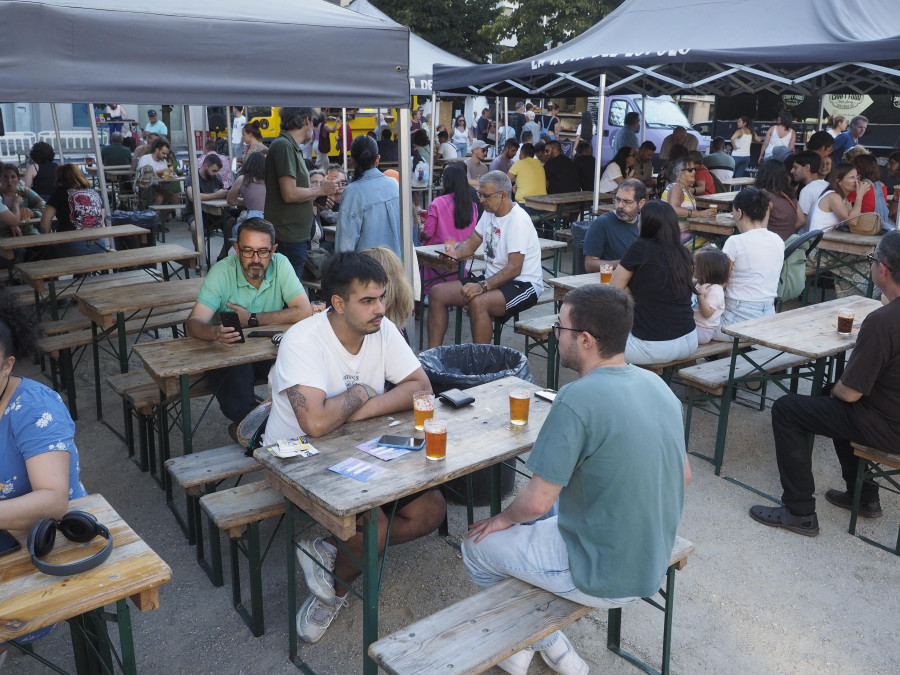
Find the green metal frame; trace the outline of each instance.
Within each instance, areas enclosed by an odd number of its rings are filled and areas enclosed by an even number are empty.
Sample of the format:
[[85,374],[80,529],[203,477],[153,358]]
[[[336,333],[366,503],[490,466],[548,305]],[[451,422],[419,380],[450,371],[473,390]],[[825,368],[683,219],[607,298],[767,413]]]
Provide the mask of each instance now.
[[546,339],[540,339],[525,335],[525,345],[524,354],[528,357],[535,349],[539,349],[544,353],[536,355],[547,359],[546,384],[547,388],[557,390],[558,386],[559,371],[560,367],[557,341],[551,329]]
[[898,534],[896,544],[893,548],[860,534],[856,534],[856,527],[861,497],[862,482],[867,479],[881,479],[888,482],[891,487],[879,483],[881,488],[900,494],[900,483],[896,477],[900,475],[900,469],[886,468],[876,462],[860,456],[858,465],[857,476],[854,491],[853,502],[848,532],[869,544],[898,556],[900,556],[900,528]]
[[[871,271],[871,267],[865,255],[857,256],[855,260],[847,259],[855,254],[835,252],[820,248],[816,248],[816,265],[811,284],[812,292],[816,291],[821,273],[837,270],[848,270],[866,279],[867,285],[865,296],[871,298],[874,291],[874,284]],[[806,296],[804,304],[808,304],[809,294],[805,290]],[[824,295],[824,288],[821,293]]]

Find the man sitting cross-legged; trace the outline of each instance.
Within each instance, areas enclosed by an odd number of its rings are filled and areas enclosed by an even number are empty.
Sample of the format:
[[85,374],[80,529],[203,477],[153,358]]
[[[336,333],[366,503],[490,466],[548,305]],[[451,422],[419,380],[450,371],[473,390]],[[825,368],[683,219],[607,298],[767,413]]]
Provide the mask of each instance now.
[[428,314],[428,348],[441,346],[448,324],[450,306],[468,306],[473,343],[487,344],[491,341],[493,317],[502,317],[514,311],[523,311],[536,304],[543,287],[540,247],[535,229],[529,216],[511,197],[511,183],[509,177],[501,171],[491,171],[480,179],[479,198],[485,210],[472,234],[463,242],[456,245],[452,255],[460,260],[471,256],[484,240],[485,277],[470,277],[463,282],[457,280],[435,285],[430,292],[430,308]]
[[[276,362],[269,375],[273,403],[265,434],[265,445],[304,435],[315,438],[329,433],[346,423],[410,409],[415,391],[431,391],[429,380],[397,327],[385,317],[385,290],[387,275],[377,260],[357,252],[343,252],[329,258],[322,267],[322,290],[330,309],[295,325],[284,334]],[[298,634],[306,642],[318,642],[342,606],[348,605],[346,598],[350,583],[362,572],[353,561],[362,559],[363,536],[359,533],[345,542],[349,555],[331,538],[302,541],[297,555],[311,594],[301,607],[296,618]],[[444,519],[446,506],[441,492],[434,488],[398,500],[390,532],[390,546],[410,541],[434,531]],[[388,521],[385,512],[394,512],[393,503],[378,509],[379,554],[384,551]],[[396,385],[385,392],[385,381]],[[334,577],[341,581],[336,590]]]

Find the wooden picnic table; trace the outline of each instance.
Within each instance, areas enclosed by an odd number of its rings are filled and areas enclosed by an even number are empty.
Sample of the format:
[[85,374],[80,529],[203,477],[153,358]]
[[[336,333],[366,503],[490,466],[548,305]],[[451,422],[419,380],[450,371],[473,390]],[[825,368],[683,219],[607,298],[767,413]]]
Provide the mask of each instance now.
[[[169,271],[169,264],[179,265],[187,278],[191,264],[196,262],[199,254],[178,245],[165,244],[156,246],[120,251],[116,251],[25,263],[15,266],[21,279],[34,288],[37,294],[48,293],[48,302],[53,320],[58,318],[56,298],[56,282],[61,277],[69,275],[87,275],[97,272],[160,264],[162,268],[162,276],[167,281],[172,274],[177,274],[178,270]],[[79,284],[78,278],[72,280],[70,284]]]
[[726,186],[742,186],[753,185],[755,181],[755,177],[746,176],[742,177],[733,177],[725,179],[719,179],[722,184]]
[[[104,227],[88,228],[43,234],[26,235],[19,237],[0,237],[0,255],[12,260],[15,249],[31,248],[65,243],[85,241],[96,241],[103,238],[114,238],[126,236],[140,236],[145,243],[150,231],[145,228],[129,224]],[[38,224],[41,219],[37,219]]]
[[[579,210],[583,210],[593,204],[594,193],[590,191],[577,191],[566,193],[559,193],[525,197],[524,201],[525,205],[538,211],[551,212],[553,216],[548,218],[554,231],[561,229],[565,212],[575,210],[575,206]],[[607,193],[598,193],[599,202],[611,202],[614,195]]]
[[[525,389],[533,393],[541,388],[517,378],[509,377],[466,390],[476,399],[475,404],[456,410],[442,404],[436,406],[435,417],[448,421],[448,435],[446,460],[429,462],[422,451],[409,453],[385,463],[356,449],[356,445],[388,433],[415,435],[412,410],[391,414],[392,419],[401,421],[401,425],[389,427],[390,419],[382,417],[346,424],[328,435],[312,440],[319,454],[306,458],[278,459],[263,447],[253,454],[264,467],[268,484],[283,493],[288,500],[287,531],[293,542],[295,520],[301,517],[297,512],[302,511],[344,541],[357,533],[357,519],[361,517],[363,537],[363,673],[374,675],[377,671],[376,664],[368,657],[368,646],[378,638],[378,593],[377,508],[398,499],[487,467],[492,467],[494,488],[491,495],[491,512],[500,511],[500,463],[530,450],[550,409],[550,403],[531,397],[529,423],[520,429],[510,428],[508,395],[511,389]],[[357,458],[387,468],[385,472],[364,483],[327,469],[349,458]],[[294,618],[297,610],[296,556],[291,552],[287,557],[288,615]],[[291,660],[298,663],[297,627],[292,619],[289,630]]]
[[[134,345],[133,350],[141,360],[144,368],[156,382],[164,399],[178,397],[181,403],[180,410],[184,454],[191,454],[193,449],[192,439],[193,427],[191,418],[190,391],[192,380],[211,370],[273,359],[277,356],[277,345],[273,344],[270,338],[246,338],[246,342],[226,346],[216,341],[209,341],[191,337]],[[286,331],[290,324],[262,326],[258,330],[273,330]],[[244,329],[245,336],[256,329]]]
[[713,234],[719,236],[729,236],[737,233],[735,221],[730,214],[723,214],[718,217],[712,218],[692,217],[688,219],[689,228],[693,232],[709,234]]
[[851,277],[856,275],[866,281],[865,295],[870,298],[874,291],[874,285],[871,273],[871,266],[866,258],[868,254],[873,253],[881,239],[881,235],[861,235],[834,229],[824,233],[822,238],[816,250],[816,266],[813,278],[813,288],[818,287],[818,278],[823,272],[830,271],[843,276]]
[[[172,579],[171,569],[122,519],[101,495],[95,494],[69,501],[69,510],[85,511],[92,514],[109,529],[114,544],[109,558],[96,568],[80,574],[60,577],[40,573],[33,565],[26,545],[26,533],[19,534],[22,549],[3,558],[0,580],[0,643],[15,639],[36,630],[64,621],[70,622],[77,673],[99,672],[100,661],[112,669],[110,650],[113,646],[104,622],[117,622],[123,672],[130,675],[137,672],[128,599],[142,612],[160,607],[158,588]],[[84,545],[57,535],[52,553],[43,558],[51,564],[63,564],[83,559],[102,549],[106,542],[101,536]],[[104,606],[116,603],[115,615],[104,611]]]
[[559,277],[551,279],[546,282],[554,288],[554,300],[557,302],[562,302],[569,291],[588,284],[597,283],[601,283],[601,273],[588,273],[577,275]]
[[720,208],[730,209],[734,199],[738,192],[736,191],[728,191],[730,192],[717,193],[702,195],[696,195],[695,200],[706,207],[714,205]]

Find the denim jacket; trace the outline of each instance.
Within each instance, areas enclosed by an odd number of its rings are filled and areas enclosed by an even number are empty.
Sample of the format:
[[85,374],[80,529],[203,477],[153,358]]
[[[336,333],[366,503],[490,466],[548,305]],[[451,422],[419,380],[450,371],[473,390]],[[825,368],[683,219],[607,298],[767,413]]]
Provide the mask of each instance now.
[[376,167],[366,171],[361,178],[350,183],[345,189],[341,199],[336,236],[335,248],[336,252],[349,251],[357,251],[377,246],[385,246],[401,257],[401,228],[399,198],[399,185],[395,180],[383,174]]

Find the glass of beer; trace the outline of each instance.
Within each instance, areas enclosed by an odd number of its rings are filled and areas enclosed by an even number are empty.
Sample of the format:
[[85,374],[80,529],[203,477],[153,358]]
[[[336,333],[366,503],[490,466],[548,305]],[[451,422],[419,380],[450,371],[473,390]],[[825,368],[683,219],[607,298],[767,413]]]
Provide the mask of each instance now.
[[312,301],[311,304],[312,314],[323,312],[326,310],[326,303],[322,301]]
[[606,284],[610,283],[613,272],[613,268],[612,265],[603,265],[600,270],[601,278],[601,283]]
[[853,310],[845,308],[838,311],[838,316],[837,331],[840,336],[849,336],[852,331],[855,315]]
[[510,415],[510,421],[513,426],[523,426],[527,424],[529,416],[530,392],[527,390],[514,390],[509,393]]
[[444,240],[444,252],[449,255],[454,255],[456,242],[454,238],[449,237]]
[[444,460],[446,456],[447,434],[447,421],[431,418],[424,421],[424,427],[426,442],[425,452],[427,460],[437,461]]
[[426,420],[433,418],[435,403],[435,397],[433,393],[421,391],[423,392],[415,392],[413,397],[414,423],[415,429],[420,431],[424,429]]

